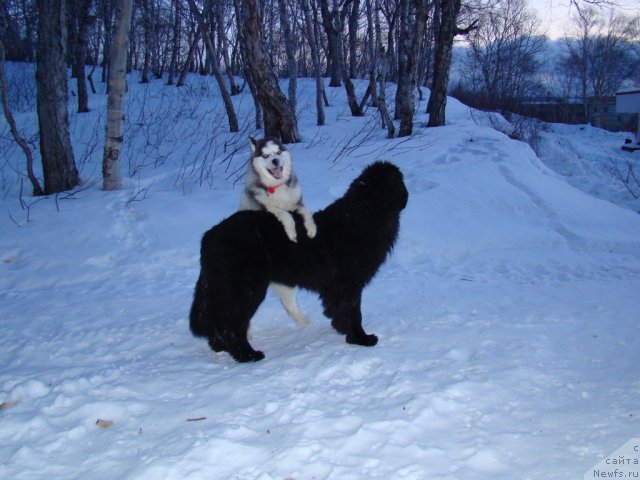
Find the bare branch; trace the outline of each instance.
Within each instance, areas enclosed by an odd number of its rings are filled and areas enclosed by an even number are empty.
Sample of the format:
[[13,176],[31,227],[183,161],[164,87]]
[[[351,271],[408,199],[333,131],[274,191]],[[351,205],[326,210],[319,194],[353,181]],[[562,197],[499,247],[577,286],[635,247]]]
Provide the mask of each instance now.
[[5,117],[10,127],[11,132],[16,142],[24,152],[27,164],[27,171],[28,177],[32,184],[33,188],[33,195],[39,196],[44,195],[44,191],[40,185],[38,180],[35,176],[33,169],[33,157],[30,149],[26,142],[18,132],[15,121],[11,112],[8,101],[8,93],[4,71],[5,51],[2,41],[0,39],[0,99],[1,97]]

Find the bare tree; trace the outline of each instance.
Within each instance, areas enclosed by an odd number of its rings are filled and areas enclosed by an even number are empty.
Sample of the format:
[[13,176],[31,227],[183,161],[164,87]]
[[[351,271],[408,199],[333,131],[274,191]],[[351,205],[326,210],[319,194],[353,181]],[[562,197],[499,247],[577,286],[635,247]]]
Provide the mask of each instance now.
[[216,28],[218,40],[218,44],[220,45],[221,55],[229,83],[232,96],[240,93],[242,87],[236,85],[232,70],[231,63],[229,59],[229,43],[224,26],[224,0],[214,0],[215,18]]
[[76,79],[78,100],[78,113],[84,113],[89,111],[88,104],[88,94],[85,70],[85,61],[87,56],[88,36],[89,29],[92,19],[90,12],[92,0],[69,0],[70,4],[72,8],[68,12],[70,19],[70,43],[72,70],[73,75]]
[[331,77],[329,87],[337,87],[341,86],[341,80],[343,77],[343,55],[342,28],[349,4],[352,0],[343,0],[341,7],[342,11],[337,5],[332,9],[329,8],[328,0],[319,0],[322,19],[322,23],[327,39],[328,69]]
[[428,127],[445,126],[445,113],[447,98],[447,90],[449,82],[453,45],[454,39],[457,35],[466,34],[475,28],[475,22],[466,28],[459,28],[457,24],[462,5],[460,0],[436,0],[439,16],[437,20],[435,50],[434,73],[427,110],[429,116]]
[[101,64],[102,66],[101,81],[106,84],[108,77],[108,67],[110,62],[112,39],[112,33],[114,6],[112,0],[98,0],[97,5],[100,18],[102,22],[104,34],[103,48],[103,52]]
[[588,98],[592,96],[595,113],[604,108],[604,100],[606,96],[613,95],[625,79],[632,77],[640,69],[640,62],[637,56],[632,54],[632,43],[637,37],[639,29],[639,17],[628,17],[613,10],[600,11],[591,6],[577,7],[573,20],[573,30],[564,40],[565,55],[560,62],[568,83],[575,86],[584,105],[584,122],[589,120]]
[[247,56],[245,59],[255,82],[258,98],[263,109],[264,127],[265,136],[278,138],[285,143],[297,143],[300,138],[295,114],[286,98],[280,89],[277,79],[268,61],[265,51],[262,31],[261,10],[260,0],[242,0],[242,19],[244,50]]
[[545,48],[545,38],[538,35],[540,23],[536,15],[528,9],[526,0],[499,0],[498,3],[480,14],[478,27],[467,36],[470,47],[467,51],[467,57],[463,71],[463,84],[468,93],[468,97],[472,98],[472,106],[503,111],[516,111],[523,98],[527,96],[535,96],[542,88],[537,80],[540,67],[540,60]]
[[386,29],[386,33],[381,24],[378,30],[378,23],[376,29],[376,35],[382,42],[385,32],[387,41],[385,49],[387,62],[387,78],[391,80],[396,78],[397,70],[397,50],[396,46],[397,34],[397,28],[399,13],[398,0],[376,0],[376,13],[379,11],[384,19]]
[[395,126],[388,112],[386,105],[385,93],[386,87],[386,75],[388,67],[385,50],[381,42],[381,36],[378,34],[374,34],[374,24],[377,31],[380,32],[380,27],[378,15],[376,10],[374,22],[374,14],[372,4],[372,0],[365,0],[366,4],[367,26],[367,32],[369,55],[369,64],[370,69],[369,74],[370,87],[372,91],[372,98],[381,115],[381,124],[382,128],[387,128],[388,134],[388,138],[393,138],[395,133]]
[[328,58],[331,80],[329,86],[341,86],[340,78],[344,83],[348,105],[353,116],[364,116],[364,106],[373,91],[370,83],[361,101],[358,103],[355,87],[349,75],[349,69],[344,57],[346,49],[342,38],[344,21],[349,10],[349,7],[354,0],[344,0],[340,10],[337,5],[329,11],[328,0],[319,0],[323,22],[324,29],[327,36],[327,48],[330,58]]
[[199,38],[199,33],[198,28],[192,27],[190,36],[191,40],[189,49],[185,60],[183,64],[179,78],[176,84],[177,88],[178,87],[184,86],[186,80],[186,76],[190,67],[193,62],[193,59]]
[[140,83],[149,83],[149,72],[151,68],[152,56],[154,51],[154,47],[153,43],[154,37],[153,29],[155,28],[154,9],[154,0],[141,0],[142,12],[142,19],[144,34],[144,42],[145,46],[144,55],[144,61]]
[[68,99],[67,88],[66,51],[66,20],[64,0],[38,0],[39,18],[36,79],[37,85],[37,104],[41,154],[44,174],[44,189],[46,194],[56,193],[74,188],[80,182],[71,144],[69,130],[67,104]]
[[188,0],[192,14],[195,16],[200,28],[202,38],[203,38],[211,60],[215,78],[222,96],[229,123],[230,132],[238,132],[239,128],[237,116],[230,96],[222,75],[217,58],[216,52],[211,40],[209,30],[202,14],[198,9],[194,0]]
[[309,6],[308,0],[301,0],[303,10],[304,14],[307,37],[310,49],[310,54],[312,58],[313,67],[316,84],[316,98],[317,120],[317,125],[321,126],[325,124],[325,116],[323,102],[324,86],[321,73],[320,60],[314,26]]
[[358,56],[358,35],[359,27],[360,5],[360,0],[352,0],[351,7],[349,12],[348,27],[349,49],[349,68],[348,70],[350,78],[356,78],[357,74]]
[[35,2],[30,2],[22,0],[3,0],[0,4],[0,40],[2,40],[5,46],[5,55],[7,60],[24,61],[32,62],[35,57],[35,34],[37,30],[37,14]]
[[182,15],[182,0],[172,0],[173,10],[171,57],[167,81],[167,85],[174,85],[174,77],[178,68],[178,57],[181,43],[180,41],[181,37]]
[[417,76],[417,68],[419,49],[424,32],[427,15],[427,9],[426,2],[419,0],[399,0],[400,16],[400,33],[399,42],[398,77],[396,99],[396,118],[400,119],[399,137],[408,136],[412,133],[415,106],[415,95]]
[[133,0],[119,0],[115,14],[115,21],[109,73],[109,86],[105,149],[104,149],[102,170],[103,174],[103,187],[106,191],[121,189],[120,161],[120,151],[124,135],[124,99],[126,91],[126,67],[128,35],[131,23]]
[[255,126],[256,130],[262,129],[263,123],[263,112],[256,85],[249,64],[246,60],[249,56],[247,49],[247,42],[245,38],[245,33],[243,29],[243,20],[241,0],[233,0],[236,22],[237,33],[240,55],[243,60],[243,75],[248,85],[254,103],[255,117]]
[[295,46],[290,24],[288,19],[289,15],[287,11],[287,0],[278,0],[280,19],[284,37],[286,50],[289,76],[288,93],[288,98],[292,111],[296,112],[297,102],[296,96],[297,88],[297,83],[298,69],[295,54]]
[[44,192],[40,184],[33,171],[33,156],[31,150],[26,142],[19,133],[13,116],[9,107],[8,92],[4,71],[5,51],[2,41],[0,39],[0,99],[2,103],[4,114],[11,131],[13,137],[16,142],[23,151],[26,157],[27,175],[33,187],[33,195],[43,195]]

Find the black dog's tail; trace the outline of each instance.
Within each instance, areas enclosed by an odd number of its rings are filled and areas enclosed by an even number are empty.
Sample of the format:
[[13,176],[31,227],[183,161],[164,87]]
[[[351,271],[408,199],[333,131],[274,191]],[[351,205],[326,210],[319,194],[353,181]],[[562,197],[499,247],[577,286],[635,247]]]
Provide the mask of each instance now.
[[194,297],[190,312],[190,329],[194,336],[205,337],[209,337],[214,333],[209,331],[209,326],[206,320],[206,313],[208,309],[209,296],[207,295],[206,280],[206,276],[201,272],[197,281],[195,289]]

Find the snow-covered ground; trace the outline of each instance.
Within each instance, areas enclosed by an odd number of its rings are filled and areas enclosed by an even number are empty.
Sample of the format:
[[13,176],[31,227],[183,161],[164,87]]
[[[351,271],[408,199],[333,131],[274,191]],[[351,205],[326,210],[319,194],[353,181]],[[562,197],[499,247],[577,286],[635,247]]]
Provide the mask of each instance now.
[[632,154],[621,149],[627,139],[635,140],[635,134],[624,132],[613,133],[587,125],[548,124],[545,131],[541,131],[537,149],[542,160],[552,169],[563,176],[572,185],[596,197],[606,199],[640,213],[640,151]]
[[[340,196],[362,167],[376,159],[391,160],[403,169],[410,194],[396,250],[363,295],[364,328],[381,338],[374,348],[351,346],[332,330],[315,295],[301,291],[298,302],[313,324],[304,330],[287,317],[275,297],[269,296],[252,321],[252,344],[267,355],[257,364],[237,364],[226,354],[213,354],[203,340],[191,337],[187,317],[198,269],[200,234],[237,209],[241,188],[238,176],[249,150],[246,136],[252,133],[249,95],[235,97],[245,130],[239,135],[227,135],[222,106],[209,79],[193,76],[185,90],[130,81],[127,140],[123,163],[128,188],[112,194],[99,190],[105,96],[92,96],[92,113],[71,117],[75,152],[86,185],[82,191],[39,200],[23,195],[21,207],[16,170],[23,171],[21,153],[8,145],[6,124],[0,123],[3,153],[0,232],[0,478],[131,479],[543,479],[575,479],[640,431],[638,352],[640,348],[640,218],[637,206],[603,183],[603,176],[585,165],[607,148],[617,156],[621,141],[598,130],[547,132],[550,142],[575,138],[581,148],[542,149],[546,164],[568,168],[554,173],[524,144],[477,122],[479,117],[451,98],[447,111],[448,127],[423,129],[424,103],[419,108],[412,138],[387,140],[372,108],[364,118],[350,118],[341,89],[331,89],[326,127],[315,127],[312,81],[299,84],[301,143],[291,146],[307,206],[316,211]],[[18,113],[19,126],[30,136],[36,130],[35,113]]]

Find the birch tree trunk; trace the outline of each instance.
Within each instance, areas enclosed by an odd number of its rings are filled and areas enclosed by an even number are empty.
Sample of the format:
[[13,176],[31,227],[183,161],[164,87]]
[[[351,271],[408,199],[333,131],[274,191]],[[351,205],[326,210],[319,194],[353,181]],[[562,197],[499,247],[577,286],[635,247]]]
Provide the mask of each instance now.
[[388,70],[388,62],[384,47],[380,45],[377,73],[378,75],[377,79],[379,84],[378,88],[379,92],[377,100],[377,105],[381,114],[383,128],[386,127],[388,132],[388,138],[393,138],[395,134],[395,126],[386,106],[386,77]]
[[350,13],[349,14],[349,73],[350,78],[357,78],[357,66],[358,62],[357,43],[357,37],[359,26],[360,4],[360,0],[353,0]]
[[225,69],[230,88],[230,92],[232,96],[239,94],[241,90],[240,86],[236,85],[229,57],[229,42],[224,27],[224,21],[223,0],[215,0],[215,7],[216,27],[218,40]]
[[457,22],[461,7],[461,0],[435,0],[440,2],[440,19],[435,46],[434,72],[430,96],[427,108],[429,116],[428,127],[445,126],[445,112],[452,57],[453,42],[456,35],[468,33],[475,28],[476,21],[465,29],[457,28]]
[[295,57],[295,43],[291,31],[290,23],[288,19],[287,4],[286,0],[278,0],[279,6],[280,19],[284,36],[288,65],[289,75],[288,98],[292,111],[295,112],[297,107],[297,101],[296,97],[297,89],[297,78],[298,74],[297,65]]
[[[327,43],[329,55],[331,56],[331,80],[329,86],[341,86],[340,77],[344,83],[348,102],[352,116],[364,116],[364,106],[372,92],[371,84],[367,89],[360,103],[357,101],[355,88],[349,76],[349,69],[344,54],[345,47],[342,39],[343,25],[351,4],[355,0],[346,0],[342,5],[341,13],[337,8],[330,12],[328,6],[327,0],[320,0],[320,5],[324,28],[327,35]],[[337,80],[334,78],[336,74],[339,75]]]
[[174,85],[174,77],[177,71],[178,58],[178,54],[180,50],[181,17],[182,13],[181,10],[182,0],[173,0],[172,4],[173,6],[173,11],[174,19],[173,17],[172,37],[173,35],[171,50],[171,57],[168,74],[167,85]]
[[70,2],[73,10],[70,14],[70,27],[73,33],[69,35],[70,39],[71,60],[73,76],[76,77],[77,84],[78,104],[78,113],[85,113],[89,111],[88,104],[88,99],[87,80],[85,72],[85,62],[87,54],[88,34],[89,25],[91,21],[90,12],[92,0],[77,0]]
[[233,4],[235,13],[239,48],[242,60],[243,75],[248,85],[253,100],[255,112],[255,129],[258,130],[262,129],[263,123],[263,115],[261,103],[257,93],[257,89],[247,59],[249,55],[247,51],[247,43],[244,38],[241,0],[233,0]]
[[102,63],[101,82],[106,83],[108,79],[108,67],[110,62],[112,39],[112,26],[113,6],[111,2],[100,2],[100,14],[102,17],[102,21],[104,28],[104,46]]
[[233,104],[221,72],[214,47],[211,40],[210,34],[202,14],[198,9],[194,0],[189,0],[190,8],[199,25],[202,37],[207,48],[213,69],[214,75],[220,90],[228,119],[230,132],[239,132],[239,125]]
[[412,135],[413,119],[415,111],[415,98],[418,58],[420,45],[424,32],[427,14],[424,2],[417,0],[401,0],[405,4],[402,8],[406,8],[406,16],[400,25],[400,32],[398,70],[398,86],[396,98],[396,115],[400,120],[399,137]]
[[[376,19],[374,23],[372,0],[366,0],[367,30],[369,56],[370,58],[370,70],[369,75],[373,101],[380,113],[381,117],[381,128],[387,128],[388,134],[388,138],[393,138],[395,133],[395,127],[386,107],[385,91],[386,87],[386,81],[387,63],[385,51],[380,39],[380,35],[374,35],[374,25],[380,30],[378,14],[376,10]],[[379,90],[377,90],[376,84],[377,80],[379,83]],[[378,53],[376,55],[376,44]]]
[[159,39],[159,33],[158,33],[160,18],[159,19],[160,2],[156,2],[156,0],[151,0],[151,15],[152,13],[151,22],[151,66],[153,74],[156,79],[162,78],[162,66],[160,62]]
[[179,78],[176,85],[178,87],[184,86],[186,80],[186,76],[188,72],[190,66],[193,61],[193,57],[199,38],[199,32],[197,28],[193,28],[193,38],[191,42],[190,47],[187,54],[186,60],[183,65]]
[[106,137],[102,168],[103,174],[103,188],[108,191],[121,189],[120,162],[120,152],[124,134],[124,100],[126,89],[126,73],[128,36],[131,23],[133,0],[119,0],[115,14],[115,24],[109,69],[108,86],[108,104],[106,130]]
[[329,85],[331,87],[337,87],[341,86],[342,70],[340,50],[342,49],[341,34],[341,30],[336,29],[334,23],[334,17],[339,17],[339,13],[336,11],[331,12],[328,4],[328,0],[319,0],[323,25],[327,38],[327,57],[329,71],[331,79]]
[[41,154],[44,174],[45,194],[56,193],[72,189],[80,183],[70,139],[67,105],[68,99],[67,89],[68,85],[66,63],[66,17],[64,0],[38,0],[39,18],[36,79],[37,83],[37,104]]
[[325,117],[323,101],[324,86],[322,78],[318,48],[316,37],[310,10],[308,0],[301,0],[302,6],[304,13],[307,36],[310,48],[316,83],[316,97],[317,119],[317,125],[321,126],[325,124]]
[[409,16],[409,0],[398,0],[397,4],[398,16],[398,33],[397,86],[395,99],[394,120],[399,120],[402,112],[402,103],[406,94],[407,85],[405,80],[406,78],[406,68],[408,48],[406,46],[409,27],[408,28]]
[[91,4],[91,0],[85,0],[80,3],[78,41],[78,48],[75,61],[77,73],[78,99],[78,112],[89,112],[88,101],[88,94],[85,69],[85,62],[87,54],[88,36],[88,31],[91,20],[90,14]]
[[151,66],[152,44],[152,9],[150,3],[153,0],[141,0],[142,12],[142,19],[144,34],[144,41],[145,47],[143,68],[141,74],[141,78],[140,83],[149,83],[149,71]]
[[247,56],[246,60],[248,64],[255,83],[258,97],[263,110],[264,126],[264,135],[279,139],[284,143],[297,143],[300,138],[295,113],[278,85],[278,81],[272,69],[265,51],[261,25],[262,25],[260,0],[242,0],[242,24],[244,33],[243,38]]

